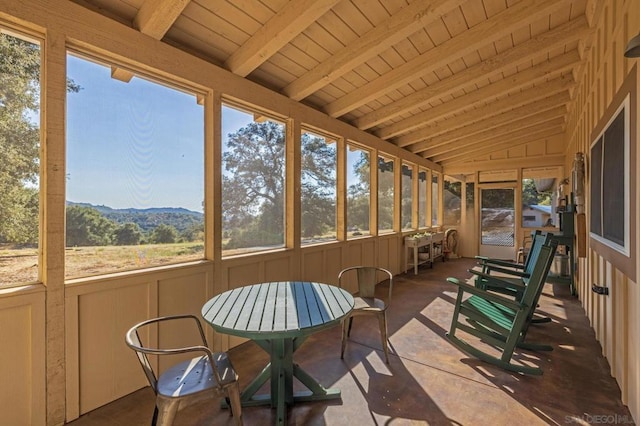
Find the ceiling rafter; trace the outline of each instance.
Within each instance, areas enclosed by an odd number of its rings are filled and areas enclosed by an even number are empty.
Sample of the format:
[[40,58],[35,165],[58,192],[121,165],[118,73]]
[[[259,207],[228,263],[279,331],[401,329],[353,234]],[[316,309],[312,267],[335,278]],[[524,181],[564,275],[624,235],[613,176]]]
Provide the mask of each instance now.
[[191,0],[146,0],[142,5],[135,17],[133,21],[133,26],[141,32],[158,40],[161,40]]
[[245,77],[266,61],[318,19],[326,13],[341,0],[294,0],[289,2],[227,59],[225,63],[226,68],[235,74]]
[[505,94],[512,93],[538,82],[551,79],[569,70],[581,61],[576,49],[566,54],[551,59],[489,85],[417,114],[382,129],[375,133],[380,138],[387,139],[426,125],[438,119],[452,114],[474,105],[486,102]]
[[286,95],[295,100],[301,100],[337,79],[354,68],[406,38],[461,4],[467,0],[432,0],[430,1],[417,1],[405,7],[382,23],[376,26],[362,36],[339,51],[333,54],[327,59],[286,86],[282,91]]
[[549,131],[549,135],[557,134],[563,132],[565,122],[563,117],[554,118],[545,122],[535,123],[531,126],[514,129],[510,132],[493,136],[481,143],[470,144],[463,150],[457,150],[448,152],[431,158],[437,158],[439,162],[444,162],[459,157],[468,158],[475,158],[481,155],[495,151],[495,147],[501,144],[506,144],[507,149],[513,147],[541,138],[538,133],[542,134]]
[[[410,146],[410,151],[430,156],[429,152],[433,150],[434,154],[439,149],[448,149],[453,146],[454,142],[477,134],[481,134],[499,126],[517,124],[521,119],[535,115],[541,112],[553,111],[558,116],[566,115],[567,111],[566,105],[571,99],[565,91],[542,101],[522,106],[501,114],[486,117],[486,119],[435,137],[422,142],[414,148]],[[564,99],[564,103],[560,102]]]
[[[505,170],[512,169],[516,167],[523,167],[530,168],[556,166],[561,166],[565,164],[565,156],[561,154],[544,154],[534,157],[527,157],[500,159],[488,159],[469,161],[452,161],[443,169],[443,173],[448,175],[465,174],[475,170]],[[544,139],[545,138],[538,138],[537,141]]]
[[[444,160],[441,164],[445,165],[449,167],[456,164],[461,164],[472,159],[482,158],[484,156],[506,151],[510,149],[515,148],[532,143],[536,143],[549,138],[558,137],[562,137],[565,131],[564,126],[553,127],[542,126],[537,132],[532,130],[527,135],[516,138],[512,137],[506,137],[502,140],[496,140],[492,143],[482,147],[479,147],[467,156],[454,158],[448,160]],[[528,162],[526,167],[533,167],[532,162]]]
[[570,75],[565,75],[542,85],[533,87],[490,103],[485,106],[464,113],[464,121],[457,116],[441,121],[433,123],[416,131],[392,140],[399,146],[405,147],[414,152],[433,145],[436,138],[441,135],[480,121],[492,116],[524,106],[530,106],[536,102],[542,100],[546,102],[557,102],[558,106],[571,100],[569,90],[577,85]]
[[325,106],[324,111],[332,117],[338,117],[378,97],[410,82],[449,63],[454,59],[460,58],[502,38],[509,35],[515,30],[531,21],[548,15],[562,6],[570,0],[526,0],[506,9],[487,20],[480,23],[459,35],[446,41],[412,60],[379,77]]
[[508,68],[532,59],[542,52],[554,49],[585,37],[591,30],[588,26],[585,17],[581,16],[505,51],[423,89],[404,97],[399,100],[379,108],[353,121],[354,126],[364,130],[368,129],[411,110],[424,105],[435,99],[443,97],[486,78],[503,72]]
[[485,129],[465,136],[449,143],[423,150],[419,154],[426,158],[438,158],[443,155],[457,151],[465,151],[469,148],[502,135],[511,133],[516,129],[522,129],[558,118],[563,118],[567,111],[566,106],[562,105],[547,110],[535,111],[534,113],[524,117],[504,123],[487,123]]
[[[161,40],[179,16],[190,1],[191,0],[146,0],[141,6],[133,20],[133,26],[141,32],[158,40]],[[134,73],[123,68],[111,66],[111,77],[124,82],[128,82],[133,78]]]

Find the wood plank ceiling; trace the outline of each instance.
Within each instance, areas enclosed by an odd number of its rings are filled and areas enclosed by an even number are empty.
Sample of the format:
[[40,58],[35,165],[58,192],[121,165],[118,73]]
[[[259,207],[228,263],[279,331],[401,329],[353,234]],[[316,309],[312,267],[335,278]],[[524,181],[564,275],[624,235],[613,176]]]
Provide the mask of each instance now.
[[[600,3],[594,0],[163,0],[77,0],[83,5],[285,95],[315,108],[442,165],[445,169],[474,159],[491,158],[492,153],[563,134],[586,48],[590,45],[592,17]],[[117,78],[128,79],[127,71],[113,70]]]

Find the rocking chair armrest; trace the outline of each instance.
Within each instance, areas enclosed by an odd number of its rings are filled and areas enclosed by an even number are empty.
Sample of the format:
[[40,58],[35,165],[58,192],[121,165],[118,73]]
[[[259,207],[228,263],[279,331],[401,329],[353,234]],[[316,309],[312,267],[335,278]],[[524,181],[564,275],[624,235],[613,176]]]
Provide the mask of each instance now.
[[507,275],[516,276],[522,278],[530,277],[528,276],[531,275],[523,271],[502,268],[497,266],[489,265],[482,265],[483,271],[501,273]]
[[519,310],[525,306],[523,303],[517,302],[510,298],[475,287],[450,276],[447,280],[448,282],[458,286],[459,291],[466,292],[479,297],[488,301],[494,302],[514,310]]
[[513,268],[523,270],[525,265],[510,261],[488,258],[480,256],[476,256],[476,259],[478,259],[478,265],[483,267],[490,268],[494,268],[495,266],[500,267]]
[[473,274],[487,281],[491,281],[491,285],[507,287],[516,288],[520,290],[524,290],[527,286],[523,283],[508,281],[503,279],[499,276],[492,275],[475,270],[469,269],[468,271]]

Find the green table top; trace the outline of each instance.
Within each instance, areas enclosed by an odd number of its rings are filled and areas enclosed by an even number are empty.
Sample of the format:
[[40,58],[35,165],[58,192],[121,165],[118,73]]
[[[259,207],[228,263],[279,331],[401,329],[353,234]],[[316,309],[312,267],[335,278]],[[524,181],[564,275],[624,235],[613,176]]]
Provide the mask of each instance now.
[[336,286],[321,283],[296,281],[281,281],[256,284],[229,290],[210,299],[202,308],[202,317],[218,332],[257,340],[264,339],[293,338],[310,334],[337,324],[354,308],[354,299],[350,293]]

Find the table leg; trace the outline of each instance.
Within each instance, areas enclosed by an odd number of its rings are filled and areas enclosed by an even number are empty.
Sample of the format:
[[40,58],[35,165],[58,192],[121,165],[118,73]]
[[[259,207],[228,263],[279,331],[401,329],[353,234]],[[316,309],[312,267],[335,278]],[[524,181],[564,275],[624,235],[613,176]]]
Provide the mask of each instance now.
[[[341,394],[339,389],[326,389],[298,365],[293,363],[293,354],[307,338],[305,336],[291,339],[254,340],[257,345],[270,354],[270,362],[252,382],[242,391],[241,398],[242,406],[252,406],[270,404],[272,408],[276,408],[276,424],[281,425],[286,425],[286,405],[291,405],[295,402],[324,400],[340,398]],[[309,390],[293,393],[293,380],[294,376]],[[270,395],[254,395],[269,379],[270,379]]]

